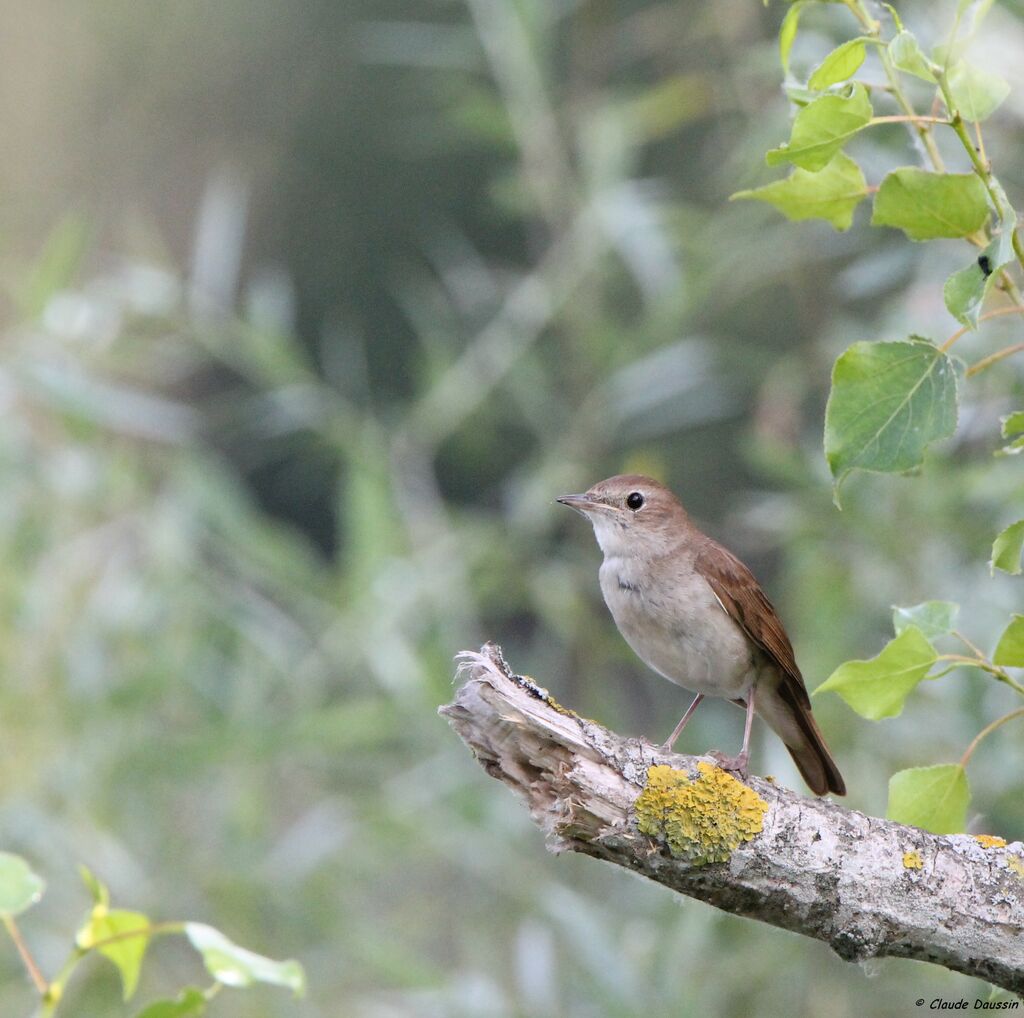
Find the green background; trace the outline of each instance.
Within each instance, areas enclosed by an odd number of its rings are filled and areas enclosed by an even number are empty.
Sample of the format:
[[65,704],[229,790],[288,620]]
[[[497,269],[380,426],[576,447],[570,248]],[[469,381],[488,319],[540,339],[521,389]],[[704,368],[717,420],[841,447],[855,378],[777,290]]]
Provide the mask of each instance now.
[[[491,638],[562,702],[623,732],[662,741],[687,705],[686,695],[646,670],[622,642],[600,600],[593,535],[552,498],[626,469],[655,473],[675,488],[699,523],[748,561],[779,606],[811,688],[847,659],[873,657],[891,633],[891,605],[937,598],[962,602],[961,627],[989,649],[1020,598],[1019,579],[988,574],[992,536],[1022,514],[1019,464],[991,458],[1001,414],[1021,405],[1018,368],[989,372],[964,392],[960,428],[913,480],[859,475],[844,484],[842,514],[834,508],[820,439],[831,363],[853,341],[952,334],[940,284],[966,257],[955,240],[915,246],[894,231],[868,230],[866,207],[844,235],[727,196],[775,179],[762,154],[789,136],[775,37],[782,11],[751,0],[657,3],[472,0],[407,5],[388,0],[7,2],[0,51],[0,275],[4,326],[0,381],[0,848],[25,855],[48,882],[47,896],[20,924],[46,973],[60,965],[89,901],[74,869],[81,860],[110,885],[115,903],[159,918],[207,921],[251,949],[305,963],[311,991],[301,1003],[278,990],[225,991],[210,1013],[243,1017],[883,1015],[908,1012],[917,998],[985,996],[985,985],[918,963],[845,964],[820,944],[717,912],[585,858],[551,857],[518,802],[484,774],[435,711],[452,696],[453,655]],[[981,726],[1012,707],[1011,693],[974,673],[921,685],[901,717],[870,724],[826,694],[815,710],[849,784],[849,806],[881,816],[894,769],[955,761]],[[1020,837],[1019,730],[1008,724],[971,759],[971,830]],[[986,129],[986,145],[1012,200],[1024,194],[1021,82]],[[856,28],[841,9],[805,10],[792,62],[803,73]],[[158,941],[144,969],[139,1001],[202,978],[187,945]],[[125,1015],[113,968],[95,960],[71,986],[67,1014]],[[997,4],[974,47],[1008,75],[1024,43],[1019,4]],[[709,703],[686,731],[682,749],[738,748],[740,712]],[[895,124],[850,143],[870,183],[912,155]],[[32,991],[11,945],[0,953],[0,1013],[28,1013]],[[757,726],[753,768],[802,789],[783,747]],[[948,24],[949,5],[900,4],[907,25],[930,41]],[[1001,319],[961,345],[976,356],[1002,346],[1019,326]]]

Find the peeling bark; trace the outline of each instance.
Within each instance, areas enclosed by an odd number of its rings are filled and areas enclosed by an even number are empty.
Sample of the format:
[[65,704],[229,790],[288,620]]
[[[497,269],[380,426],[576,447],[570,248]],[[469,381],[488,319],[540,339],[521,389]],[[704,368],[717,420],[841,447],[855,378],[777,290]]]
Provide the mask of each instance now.
[[810,799],[753,776],[746,783],[767,805],[760,833],[735,847],[727,861],[698,865],[672,855],[664,841],[639,833],[635,805],[652,766],[668,764],[698,781],[698,757],[662,752],[642,740],[626,739],[558,705],[529,678],[512,674],[496,645],[488,644],[478,652],[459,655],[467,680],[458,690],[453,703],[439,709],[488,773],[508,785],[522,799],[554,852],[572,850],[608,861],[720,908],[826,942],[846,961],[892,956],[932,962],[1024,995],[1024,843],[1005,845],[967,835],[938,835],[853,811],[826,799]]

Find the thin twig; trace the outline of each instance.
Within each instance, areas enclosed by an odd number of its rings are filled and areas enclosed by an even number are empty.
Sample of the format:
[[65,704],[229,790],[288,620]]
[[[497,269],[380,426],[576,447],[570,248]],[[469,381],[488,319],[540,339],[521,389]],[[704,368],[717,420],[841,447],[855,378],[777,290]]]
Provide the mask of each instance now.
[[961,758],[960,763],[960,767],[965,767],[976,748],[987,736],[1007,722],[1017,717],[1024,716],[1024,707],[1022,707],[1010,712],[994,721],[987,726],[974,738]]
[[927,116],[914,114],[912,115],[889,115],[874,117],[869,121],[869,126],[886,123],[918,123],[941,124],[950,126],[951,122],[948,118],[936,116]]
[[986,166],[989,165],[985,149],[982,133],[981,121],[977,121],[975,124],[975,131],[977,143],[977,148],[982,161]]
[[45,996],[48,989],[48,983],[39,968],[22,936],[13,916],[5,914],[2,917],[4,925],[12,939],[35,987],[40,996]]
[[[1018,343],[1001,349],[991,354],[967,368],[965,373],[966,377],[972,377],[999,361],[1024,349],[1024,343]],[[1024,311],[1024,308],[1018,310]]]
[[[1008,314],[1020,314],[1024,313],[1024,306],[1014,306],[995,309],[981,315],[978,320],[978,324],[985,321]],[[947,351],[962,337],[972,330],[970,326],[964,326],[948,338],[939,348],[943,352]]]
[[977,668],[991,675],[999,681],[1008,685],[1024,696],[1024,686],[1017,682],[1003,669],[985,659],[980,659],[963,655],[950,654],[938,655],[936,660],[945,661]]
[[987,660],[986,656],[983,651],[966,636],[957,630],[952,630],[951,635],[958,639],[968,647],[975,655],[978,659],[983,661]]

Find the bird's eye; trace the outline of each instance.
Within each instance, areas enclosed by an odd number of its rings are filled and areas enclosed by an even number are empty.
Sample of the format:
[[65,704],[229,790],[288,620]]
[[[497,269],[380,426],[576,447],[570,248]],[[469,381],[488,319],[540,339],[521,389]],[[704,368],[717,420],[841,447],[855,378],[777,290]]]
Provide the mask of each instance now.
[[644,496],[639,492],[631,492],[626,499],[626,504],[629,509],[635,512],[641,508],[644,504]]

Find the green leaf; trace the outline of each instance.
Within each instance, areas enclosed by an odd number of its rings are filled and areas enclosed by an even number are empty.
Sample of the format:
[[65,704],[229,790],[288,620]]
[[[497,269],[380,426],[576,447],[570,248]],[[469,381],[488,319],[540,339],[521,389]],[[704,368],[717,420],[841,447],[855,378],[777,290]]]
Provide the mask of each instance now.
[[788,100],[795,106],[802,108],[806,106],[820,98],[820,94],[811,90],[807,86],[792,79],[788,79],[782,86]]
[[45,889],[45,881],[33,871],[25,859],[12,853],[0,852],[0,915],[12,917],[20,914],[39,901]]
[[1024,411],[1016,411],[1001,418],[1001,432],[1004,438],[1009,438],[1024,433]]
[[937,238],[957,238],[969,236],[983,225],[989,213],[985,186],[975,174],[955,174],[933,173],[912,166],[891,171],[884,179],[875,198],[872,225],[901,228],[911,240],[919,241]]
[[147,916],[141,913],[124,910],[109,910],[103,905],[97,904],[88,921],[78,934],[75,941],[82,950],[91,949],[98,943],[112,937],[124,937],[96,950],[118,967],[122,982],[124,999],[129,1000],[136,990],[142,964],[150,938],[149,930],[151,925]]
[[1001,418],[1001,432],[1003,437],[1012,440],[998,452],[1002,455],[1016,455],[1024,450],[1024,412],[1018,411]]
[[853,709],[864,717],[873,720],[896,716],[902,712],[906,698],[926,675],[937,659],[937,653],[930,643],[916,626],[909,625],[874,658],[847,662],[839,666],[826,681],[815,690],[815,695],[824,691],[835,691]]
[[79,864],[79,873],[84,884],[89,891],[95,905],[105,909],[109,907],[110,897],[108,888],[83,864]]
[[1001,635],[992,659],[994,664],[1007,667],[1024,667],[1024,615],[1014,614],[1010,623]]
[[188,987],[182,991],[175,1000],[165,1000],[154,1002],[139,1012],[136,1018],[190,1018],[197,1015],[203,1015],[206,1010],[207,999],[202,991],[194,987]]
[[904,472],[921,465],[925,449],[931,442],[953,435],[957,421],[957,388],[953,364],[948,356],[927,340],[913,337],[897,342],[858,342],[846,350],[834,364],[825,422],[825,451],[834,479],[835,497],[838,506],[838,489],[847,475],[855,469],[883,472]]
[[893,606],[893,625],[897,636],[910,626],[914,626],[929,640],[949,633],[954,629],[959,607],[956,603],[934,600],[907,607]]
[[995,181],[994,185],[1001,196],[1004,213],[1000,223],[1000,230],[972,263],[949,277],[944,286],[944,299],[949,312],[963,324],[975,329],[984,300],[992,286],[998,273],[1015,258],[1012,241],[1017,221],[1016,213],[999,184]]
[[1016,411],[1001,418],[1001,433],[1004,438],[1010,438],[1024,433],[1024,411]]
[[992,555],[990,563],[992,570],[999,569],[1012,575],[1019,575],[1021,571],[1021,555],[1024,548],[1024,518],[1005,528],[996,538],[992,550]]
[[855,206],[867,195],[867,185],[861,170],[855,161],[843,153],[839,153],[819,172],[813,173],[797,168],[786,178],[752,190],[744,190],[731,195],[730,200],[751,199],[771,204],[789,219],[795,221],[816,218],[827,220],[836,230],[845,231],[851,226]]
[[962,324],[972,329],[976,327],[982,306],[989,290],[993,276],[992,271],[986,274],[981,266],[988,263],[975,260],[971,264],[948,277],[943,287],[943,298],[948,311]]
[[965,829],[967,807],[971,797],[965,769],[958,764],[947,764],[928,767],[913,768],[898,772],[890,778],[887,814],[887,818],[901,823],[919,827],[936,834],[960,833]]
[[984,252],[990,259],[990,267],[993,273],[1015,259],[1015,253],[1013,249],[1013,239],[1017,224],[1017,216],[1013,206],[999,181],[994,178],[990,180],[990,185],[1003,209],[1003,213],[999,223],[999,231]]
[[790,6],[782,22],[779,33],[779,46],[780,60],[784,73],[788,76],[790,67],[789,60],[792,47],[796,37],[800,15],[805,4],[804,0],[798,0]]
[[999,107],[1009,94],[1010,90],[1009,84],[999,76],[968,64],[963,60],[959,60],[950,70],[947,78],[949,89],[956,111],[960,113],[964,119],[974,122],[984,121]]
[[800,110],[794,120],[789,143],[767,152],[766,163],[771,166],[789,162],[811,172],[815,172],[825,167],[851,137],[868,124],[874,114],[864,85],[854,84],[848,95],[824,95]]
[[808,84],[811,89],[821,91],[835,84],[849,80],[857,71],[863,63],[866,55],[865,41],[860,37],[845,42],[828,54],[810,76]]
[[916,39],[909,31],[900,31],[889,43],[888,50],[891,61],[898,69],[934,84],[937,79],[931,69],[931,64],[922,52]]
[[185,932],[193,946],[201,955],[208,972],[218,981],[228,986],[241,987],[260,982],[289,987],[298,997],[305,993],[305,976],[302,966],[296,960],[275,961],[245,949],[235,944],[219,931],[207,925],[189,922],[185,926]]

